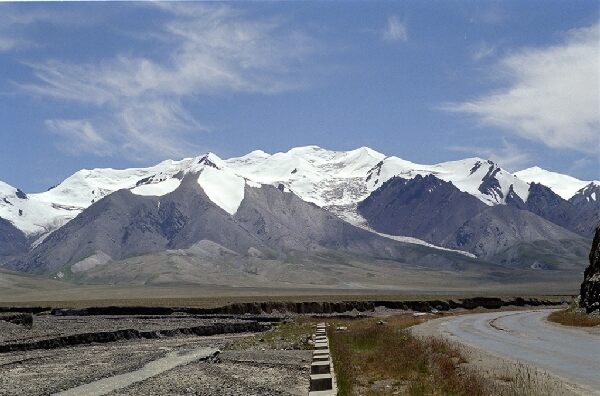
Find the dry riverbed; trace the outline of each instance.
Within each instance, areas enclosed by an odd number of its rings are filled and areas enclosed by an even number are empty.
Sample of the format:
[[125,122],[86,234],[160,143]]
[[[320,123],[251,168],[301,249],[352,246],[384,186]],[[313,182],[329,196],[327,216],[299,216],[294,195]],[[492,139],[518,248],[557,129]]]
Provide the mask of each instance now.
[[[295,335],[291,342],[274,335],[277,330],[264,333],[245,333],[208,336],[179,335],[150,339],[140,338],[103,343],[95,343],[50,349],[19,350],[0,354],[0,395],[46,395],[68,390],[86,384],[93,385],[83,389],[88,395],[91,388],[100,394],[121,395],[186,395],[255,395],[306,394],[311,353],[306,350],[293,350],[298,341]],[[24,343],[77,334],[129,329],[151,331],[209,325],[224,319],[134,317],[36,317],[33,329],[0,321],[0,345],[17,342]],[[111,389],[115,382],[110,378],[117,378],[120,384],[127,384],[126,377],[152,367],[166,361],[168,369],[123,387]],[[211,354],[205,359],[201,353],[192,355],[205,349],[220,350],[218,354]],[[169,365],[173,359],[183,358],[182,364]],[[271,342],[264,341],[264,337],[271,337]],[[224,322],[241,322],[229,319]]]

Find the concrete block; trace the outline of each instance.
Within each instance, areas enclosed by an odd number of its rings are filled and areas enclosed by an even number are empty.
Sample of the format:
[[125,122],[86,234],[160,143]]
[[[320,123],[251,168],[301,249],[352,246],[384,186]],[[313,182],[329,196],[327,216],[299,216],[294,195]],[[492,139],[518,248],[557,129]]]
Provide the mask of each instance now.
[[326,350],[314,350],[313,353],[313,357],[317,355],[321,355],[325,354],[329,355],[330,353],[329,349],[324,349]]
[[313,362],[324,361],[330,361],[330,355],[328,354],[324,354],[320,355],[314,355],[313,358]]
[[310,374],[310,391],[321,391],[328,390],[332,389],[332,378],[331,374]]
[[337,395],[337,391],[334,389],[329,389],[331,390],[317,391],[313,391],[309,392],[308,396],[335,396]]
[[326,361],[314,361],[311,365],[311,374],[329,374],[330,372],[330,361],[328,360]]
[[327,343],[315,343],[315,349],[320,350],[328,350],[329,348],[329,344]]
[[325,336],[316,336],[315,338],[314,336],[314,341],[317,342],[325,342],[327,341],[327,337]]

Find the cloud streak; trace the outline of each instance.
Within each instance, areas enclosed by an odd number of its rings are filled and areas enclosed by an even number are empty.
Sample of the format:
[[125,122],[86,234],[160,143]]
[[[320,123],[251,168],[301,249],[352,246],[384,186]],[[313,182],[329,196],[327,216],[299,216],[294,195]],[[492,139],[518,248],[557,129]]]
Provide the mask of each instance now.
[[[156,48],[166,48],[160,56],[152,58],[129,54],[116,56],[99,64],[79,64],[49,61],[29,65],[35,76],[34,82],[17,84],[23,91],[36,96],[74,102],[87,106],[95,116],[78,120],[50,120],[47,124],[55,134],[73,137],[76,149],[86,149],[81,143],[96,135],[103,140],[100,151],[92,143],[88,151],[98,155],[105,152],[142,158],[158,158],[166,156],[181,156],[197,152],[199,148],[194,142],[193,135],[206,129],[185,104],[186,99],[234,93],[276,94],[284,91],[302,88],[303,83],[291,80],[290,75],[297,71],[311,52],[310,40],[304,33],[286,31],[281,21],[248,19],[242,12],[227,6],[192,3],[160,3],[152,6],[159,8],[166,20],[159,29],[148,35],[159,44]],[[69,145],[66,140],[61,146]]]
[[555,149],[570,149],[585,153],[600,153],[600,72],[600,50],[598,44],[600,40],[600,25],[570,30],[559,44],[542,48],[524,48],[505,57],[492,69],[493,74],[504,77],[505,87],[469,101],[445,104],[442,109],[452,112],[466,114],[474,117],[484,126],[496,127],[526,139],[541,143]]
[[60,10],[53,10],[31,7],[24,8],[22,5],[8,4],[0,4],[0,15],[2,15],[2,22],[0,25],[0,53],[4,52],[15,51],[37,47],[41,45],[28,38],[28,29],[35,24],[44,23],[56,26],[81,26],[92,23],[91,18],[82,18],[78,15]]
[[532,164],[531,154],[510,142],[506,139],[503,139],[502,146],[491,148],[493,147],[476,146],[460,145],[452,146],[448,148],[451,151],[472,154],[491,160],[498,164],[505,169],[513,172],[527,167]]
[[398,42],[406,42],[408,39],[408,34],[406,24],[402,22],[395,16],[389,16],[386,27],[382,32],[382,39],[387,41]]

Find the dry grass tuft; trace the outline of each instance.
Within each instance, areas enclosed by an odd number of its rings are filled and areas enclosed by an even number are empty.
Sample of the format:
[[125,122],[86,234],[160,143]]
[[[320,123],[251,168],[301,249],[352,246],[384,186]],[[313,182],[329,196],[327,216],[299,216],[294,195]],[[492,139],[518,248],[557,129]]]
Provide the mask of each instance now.
[[[338,384],[339,395],[368,394],[383,395],[396,393],[413,395],[486,395],[486,388],[482,378],[477,375],[461,369],[460,365],[464,360],[456,348],[445,341],[436,339],[420,340],[405,329],[423,320],[408,314],[389,318],[384,325],[377,324],[376,320],[369,319],[351,323],[348,332],[337,332],[330,330],[330,347],[332,351]],[[376,387],[380,383],[386,383],[384,387]]]
[[568,326],[587,327],[592,327],[600,325],[600,315],[591,315],[584,312],[579,311],[572,307],[571,308],[554,312],[548,316],[548,320],[557,323]]

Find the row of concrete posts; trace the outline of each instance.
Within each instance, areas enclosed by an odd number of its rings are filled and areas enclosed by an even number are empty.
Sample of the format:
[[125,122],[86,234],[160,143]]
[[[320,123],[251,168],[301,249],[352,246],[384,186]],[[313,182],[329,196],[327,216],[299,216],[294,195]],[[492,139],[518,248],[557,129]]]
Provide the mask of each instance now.
[[309,396],[333,396],[337,393],[333,368],[329,347],[325,323],[318,323],[315,332],[313,335],[314,348],[313,355],[313,360],[311,365],[310,384]]

